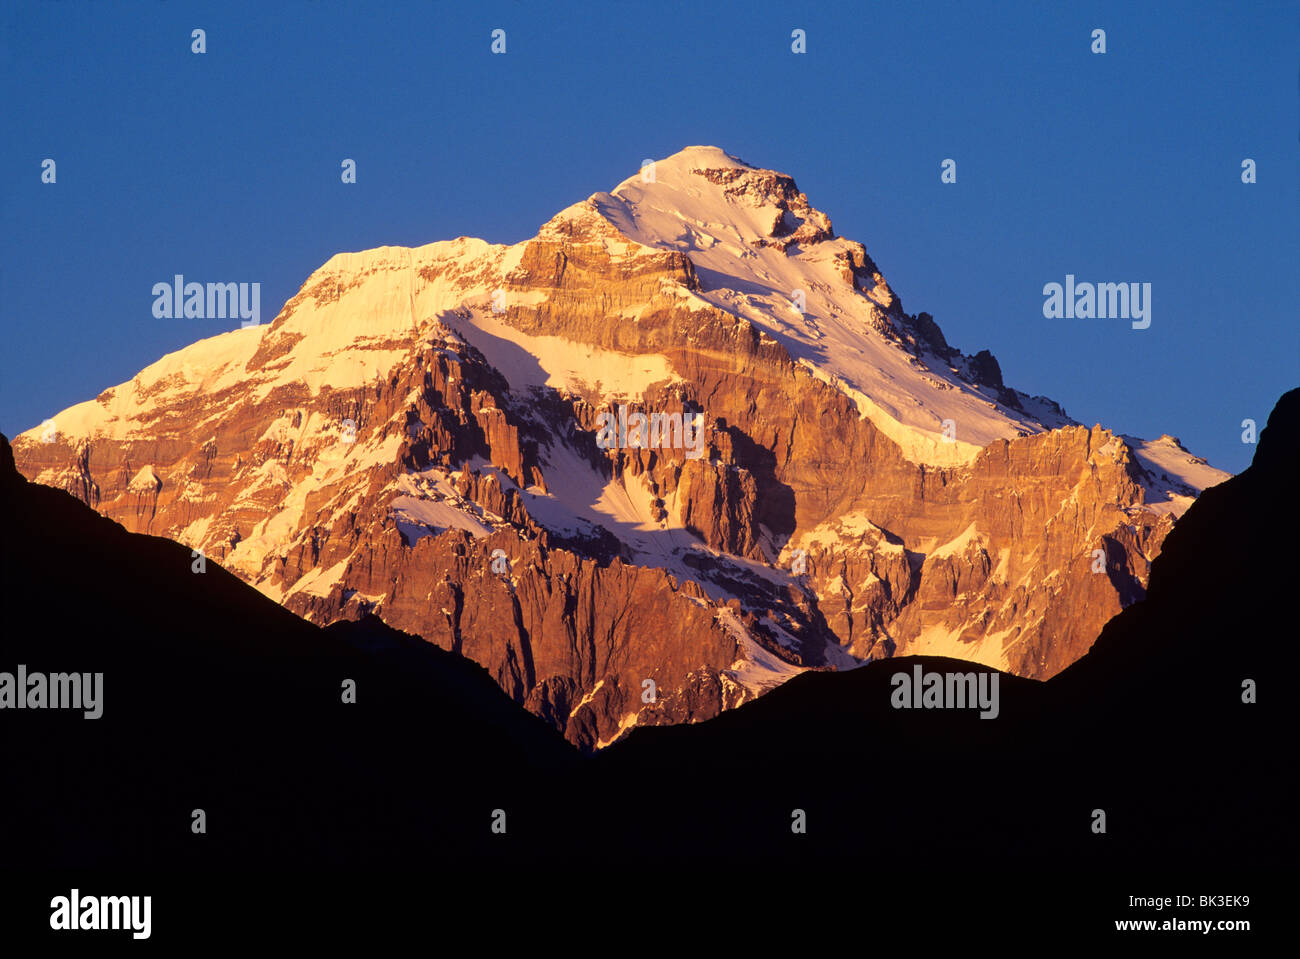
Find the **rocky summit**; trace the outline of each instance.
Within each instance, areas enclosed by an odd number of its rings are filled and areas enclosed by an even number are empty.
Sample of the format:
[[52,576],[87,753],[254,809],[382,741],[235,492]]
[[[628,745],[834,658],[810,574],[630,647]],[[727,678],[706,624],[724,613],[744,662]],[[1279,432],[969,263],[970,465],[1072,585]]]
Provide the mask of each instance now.
[[995,357],[952,348],[929,313],[909,314],[862,244],[839,237],[788,175],[753,167],[713,147],[690,147],[557,214],[531,239],[506,247],[471,238],[332,256],[272,320],[194,343],[14,440],[16,465],[29,479],[66,490],[130,530],[170,538],[190,547],[195,570],[216,562],[316,624],[371,616],[483,665],[507,694],[585,750],[607,747],[634,726],[701,721],[759,695],[804,670],[838,670],[905,653],[951,656],[1046,680],[1084,655],[1109,618],[1145,595],[1150,565],[1175,521],[1202,490],[1227,478],[1166,435],[1150,442],[1075,423],[1055,402],[1007,387]]

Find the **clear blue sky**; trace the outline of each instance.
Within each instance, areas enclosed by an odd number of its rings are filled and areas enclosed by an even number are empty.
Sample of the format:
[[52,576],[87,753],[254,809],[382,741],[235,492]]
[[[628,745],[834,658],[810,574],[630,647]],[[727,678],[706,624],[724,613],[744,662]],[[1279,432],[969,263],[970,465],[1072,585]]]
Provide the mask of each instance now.
[[[526,239],[557,210],[632,175],[642,159],[712,143],[754,164],[789,172],[841,235],[863,241],[911,312],[930,311],[957,348],[994,351],[1011,386],[1056,398],[1075,419],[1149,437],[1168,431],[1221,468],[1240,471],[1254,450],[1239,441],[1243,418],[1264,420],[1279,394],[1300,382],[1299,94],[1300,4],[1293,2],[1004,4],[849,3],[601,3],[361,4],[298,0],[282,3],[5,3],[0,51],[0,430],[10,435],[126,379],[164,353],[232,327],[221,320],[155,320],[151,287],[179,272],[198,280],[261,282],[264,321],[334,252],[471,235],[502,243]],[[1152,328],[1138,332],[1121,320],[1044,320],[1042,287],[1070,273],[1082,280],[1152,283]],[[358,184],[340,183],[342,158],[358,161]],[[940,184],[940,162],[957,160],[958,183]],[[490,32],[507,30],[507,54],[490,54]],[[807,55],[790,53],[793,28],[807,30]],[[1241,160],[1256,159],[1258,183],[1241,184]],[[1106,29],[1108,53],[1090,53],[1092,29]],[[190,31],[206,29],[207,53],[191,54]],[[41,184],[41,161],[57,160],[57,184]]]

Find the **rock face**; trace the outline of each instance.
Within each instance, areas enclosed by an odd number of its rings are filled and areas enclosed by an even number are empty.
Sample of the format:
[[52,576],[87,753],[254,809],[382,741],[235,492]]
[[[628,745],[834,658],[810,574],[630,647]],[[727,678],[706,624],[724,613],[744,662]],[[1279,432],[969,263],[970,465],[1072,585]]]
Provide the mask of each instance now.
[[1202,489],[1225,478],[1167,436],[1150,443],[1073,423],[1055,403],[1006,388],[995,357],[952,349],[929,314],[908,315],[861,244],[839,238],[787,175],[752,168],[714,148],[689,148],[615,188],[561,211],[533,239],[508,247],[470,239],[333,256],[267,326],[236,330],[168,355],[127,382],[15,439],[16,465],[29,478],[64,489],[132,531],[171,537],[221,564],[304,617],[322,624],[369,614],[482,664],[508,694],[587,750],[611,744],[633,726],[700,721],[757,695],[803,670],[846,668],[864,660],[908,653],[947,654],[1046,679],[1082,656],[1109,617],[1144,594],[1149,566],[1175,519]]

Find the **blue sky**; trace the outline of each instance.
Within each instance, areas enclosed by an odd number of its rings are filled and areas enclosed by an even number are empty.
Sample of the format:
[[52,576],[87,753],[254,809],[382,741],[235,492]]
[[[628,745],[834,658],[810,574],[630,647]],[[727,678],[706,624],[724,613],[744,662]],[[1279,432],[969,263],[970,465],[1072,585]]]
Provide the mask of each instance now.
[[[955,347],[994,352],[1010,385],[1057,399],[1075,419],[1147,437],[1169,432],[1216,465],[1237,472],[1254,451],[1241,443],[1241,420],[1264,420],[1280,393],[1300,382],[1300,182],[1297,178],[1300,6],[1293,2],[1044,4],[800,3],[374,4],[296,0],[284,3],[9,3],[0,14],[0,229],[0,431],[10,435],[126,379],[166,352],[232,327],[228,320],[155,320],[151,287],[178,272],[199,280],[260,281],[265,320],[334,252],[471,235],[502,243],[525,239],[558,210],[633,174],[642,160],[703,143],[792,176],[843,236],[863,241],[910,312],[930,311]],[[1086,281],[1152,283],[1152,327],[1136,332],[1123,320],[1044,319],[1042,287],[1070,273]],[[507,30],[507,54],[490,54],[491,30]],[[790,53],[791,29],[806,30],[808,54]],[[357,184],[340,183],[342,158],[357,160]],[[957,184],[940,184],[943,159],[957,160]],[[41,184],[41,161],[56,159],[57,184]],[[1241,184],[1241,161],[1256,160],[1258,183]],[[1092,29],[1106,29],[1107,53],[1090,52]],[[207,53],[190,53],[193,28],[206,30]]]

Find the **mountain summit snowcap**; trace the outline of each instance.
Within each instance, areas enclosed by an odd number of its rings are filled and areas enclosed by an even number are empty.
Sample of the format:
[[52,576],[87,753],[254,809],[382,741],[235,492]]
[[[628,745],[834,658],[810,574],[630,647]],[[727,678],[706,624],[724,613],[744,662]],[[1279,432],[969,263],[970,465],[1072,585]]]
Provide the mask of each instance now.
[[1004,387],[996,361],[986,352],[966,357],[948,345],[929,314],[906,315],[901,301],[861,243],[835,236],[829,216],[812,206],[790,175],[754,166],[713,146],[691,146],[624,180],[610,192],[601,192],[563,211],[544,227],[542,234],[599,216],[611,241],[680,252],[692,262],[699,283],[692,293],[708,304],[744,319],[778,342],[799,365],[853,399],[859,411],[898,444],[913,462],[951,466],[969,462],[990,442],[1074,423],[1057,404]]
[[833,237],[828,216],[812,208],[789,175],[755,167],[715,147],[694,145],[658,161],[649,168],[624,180],[610,192],[595,193],[589,200],[626,235],[649,246],[688,245],[693,239],[714,240],[753,243],[790,235],[807,221],[810,225],[800,237],[807,243]]

